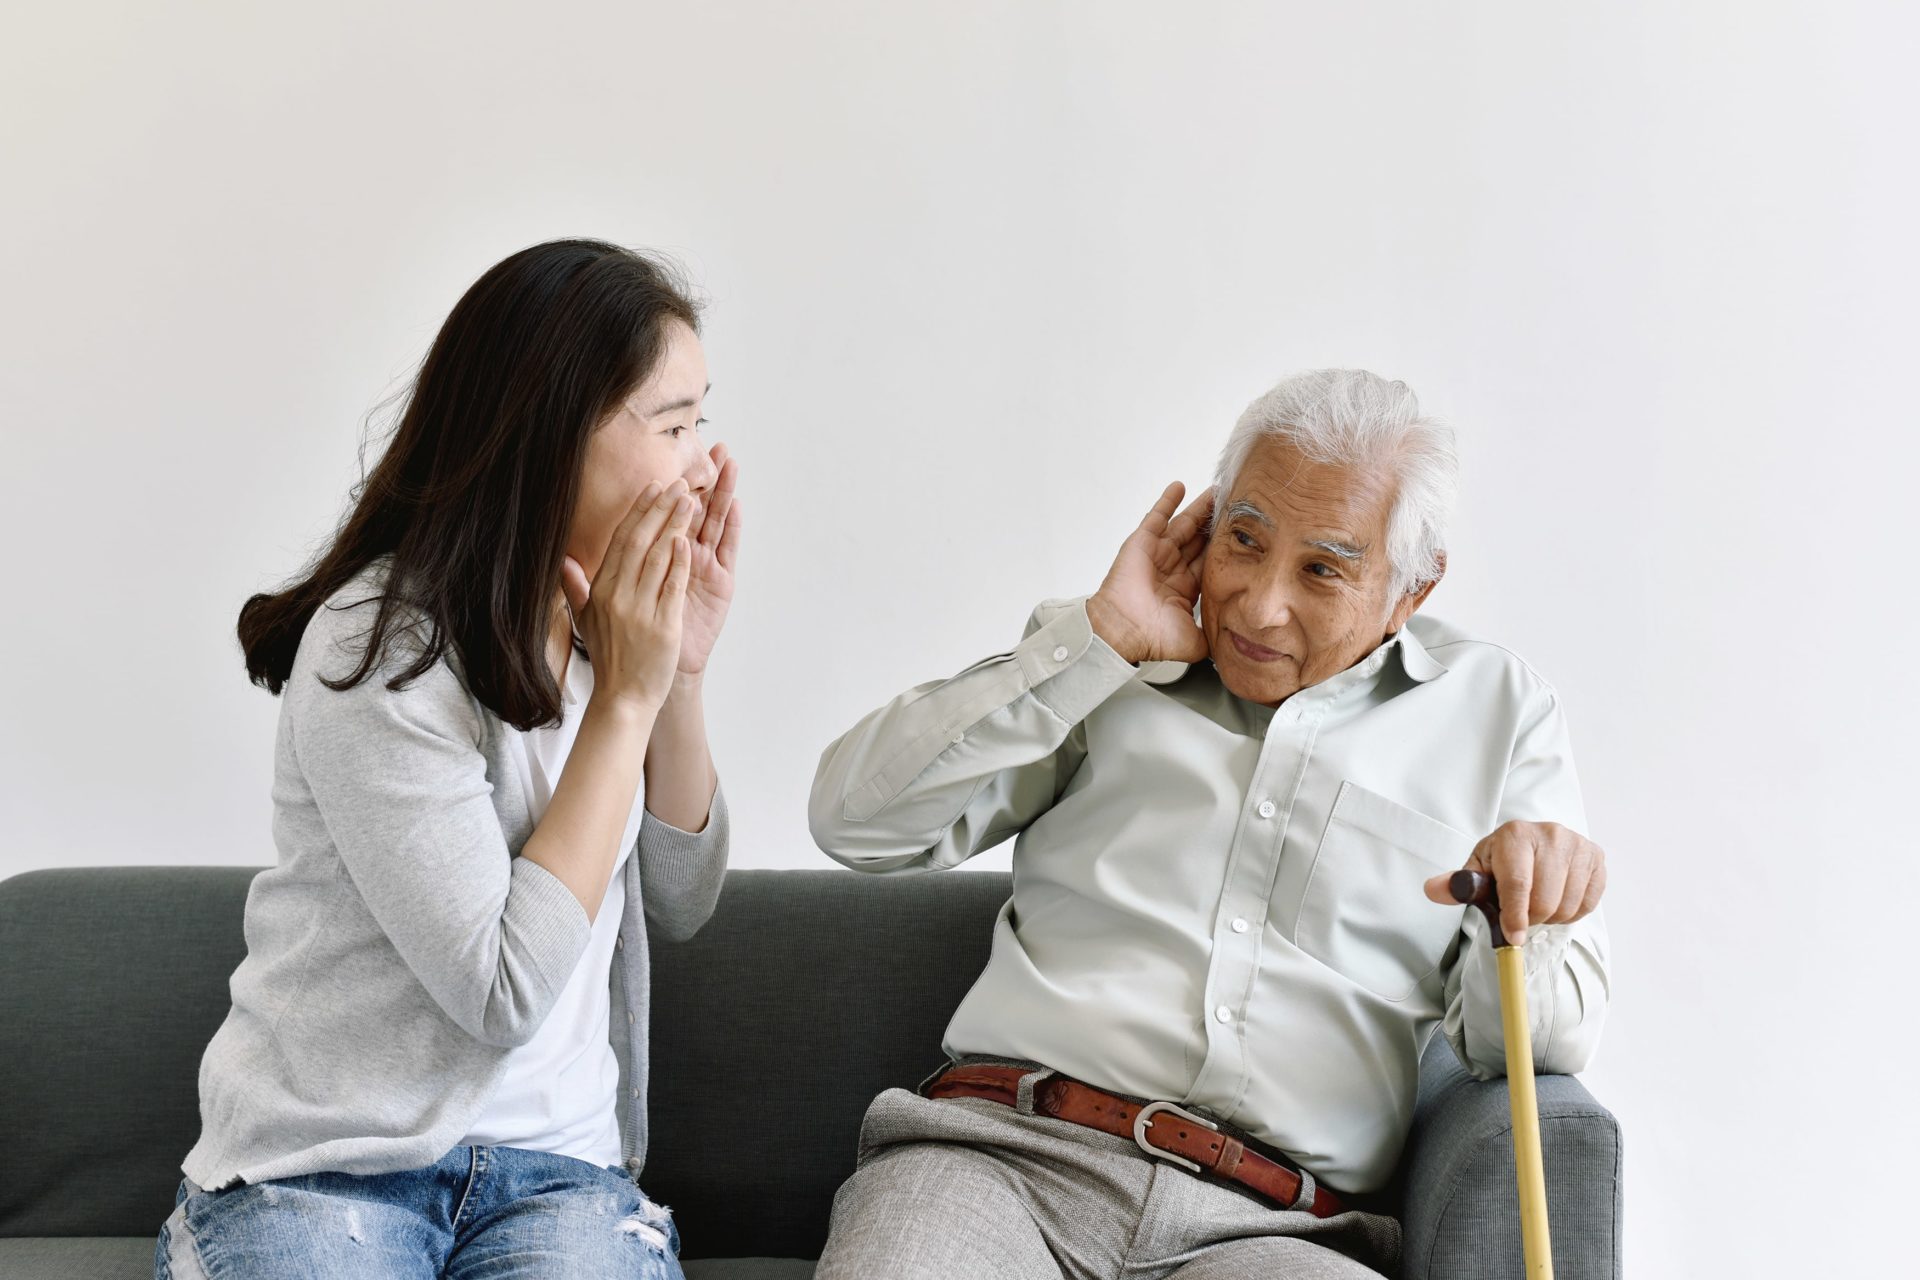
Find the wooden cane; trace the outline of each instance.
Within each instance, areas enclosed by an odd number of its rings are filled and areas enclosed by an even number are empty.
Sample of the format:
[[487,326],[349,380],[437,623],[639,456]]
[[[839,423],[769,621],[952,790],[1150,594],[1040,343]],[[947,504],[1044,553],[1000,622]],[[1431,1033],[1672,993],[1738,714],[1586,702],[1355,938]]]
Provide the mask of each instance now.
[[1485,917],[1497,964],[1523,1244],[1524,1274],[1531,1280],[1550,1280],[1553,1275],[1541,1141],[1522,948],[1509,945],[1500,924],[1498,896],[1492,876],[1463,869],[1450,876],[1449,889],[1456,901],[1478,907]]

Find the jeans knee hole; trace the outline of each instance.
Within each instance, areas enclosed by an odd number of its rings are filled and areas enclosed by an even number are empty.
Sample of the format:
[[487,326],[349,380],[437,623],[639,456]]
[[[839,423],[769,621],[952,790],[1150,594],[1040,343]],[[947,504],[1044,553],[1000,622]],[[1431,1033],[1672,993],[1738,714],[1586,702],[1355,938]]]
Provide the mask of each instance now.
[[619,1223],[619,1230],[623,1235],[635,1237],[663,1252],[671,1252],[670,1234],[672,1230],[670,1211],[667,1207],[654,1203],[643,1195],[639,1207]]

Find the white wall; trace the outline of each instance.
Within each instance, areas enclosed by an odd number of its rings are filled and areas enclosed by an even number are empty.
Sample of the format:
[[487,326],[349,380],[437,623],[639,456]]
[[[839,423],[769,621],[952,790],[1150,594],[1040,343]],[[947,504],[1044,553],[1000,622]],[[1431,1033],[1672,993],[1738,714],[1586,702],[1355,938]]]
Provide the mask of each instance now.
[[44,5],[0,33],[0,529],[6,576],[3,872],[81,864],[268,862],[273,698],[245,683],[232,631],[241,599],[294,571],[340,513],[367,410],[413,365],[459,292],[491,262],[534,240],[585,232],[679,254],[709,294],[714,428],[743,458],[750,519],[739,603],[710,680],[714,737],[736,813],[738,866],[825,866],[804,830],[804,795],[821,746],[874,703],[1008,645],[1036,598],[1091,590],[1128,526],[1168,478],[1202,482],[1233,415],[1282,373],[1355,363],[1407,380],[1461,429],[1467,476],[1450,575],[1429,608],[1520,650],[1560,685],[1571,710],[1595,835],[1611,852],[1617,1007],[1591,1086],[1626,1124],[1629,1275],[1781,1277],[1869,1270],[1910,1197],[1911,987],[1913,714],[1914,240],[1912,9],[1854,4],[1367,4],[829,3],[660,6],[587,1],[555,5]]

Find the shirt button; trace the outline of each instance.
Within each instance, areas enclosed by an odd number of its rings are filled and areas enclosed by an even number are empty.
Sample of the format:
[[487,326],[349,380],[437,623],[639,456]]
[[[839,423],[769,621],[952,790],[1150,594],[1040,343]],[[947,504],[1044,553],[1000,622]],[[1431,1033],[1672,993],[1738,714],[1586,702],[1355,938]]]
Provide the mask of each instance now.
[[1245,934],[1249,928],[1249,922],[1243,918],[1236,918],[1231,921],[1230,926],[1234,933]]
[[1215,1019],[1222,1023],[1228,1023],[1232,1021],[1232,1011],[1227,1005],[1220,1005],[1214,1012]]
[[631,1010],[627,1010],[627,1019],[630,1026],[635,1024],[635,1015]]
[[630,1098],[637,1099],[640,1095],[640,1090],[636,1087],[630,1087],[629,1092]]
[[952,735],[951,743],[956,745],[964,742],[964,732],[957,732]]
[[1065,662],[1069,655],[1069,650],[1065,645],[1055,647],[1052,653],[1052,657],[1055,662]]
[[624,940],[622,936],[616,936],[616,949],[623,949]]
[[1257,806],[1257,813],[1263,819],[1270,818],[1274,815],[1276,808],[1272,801],[1268,800],[1264,800]]

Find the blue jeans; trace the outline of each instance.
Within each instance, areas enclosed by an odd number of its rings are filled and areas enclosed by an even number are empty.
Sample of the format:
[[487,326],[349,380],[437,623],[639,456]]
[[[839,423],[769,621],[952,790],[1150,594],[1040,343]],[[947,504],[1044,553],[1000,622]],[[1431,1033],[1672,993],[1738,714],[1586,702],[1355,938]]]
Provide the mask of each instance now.
[[649,1201],[623,1169],[514,1147],[460,1146],[427,1168],[377,1175],[323,1172],[208,1192],[183,1179],[173,1212],[159,1232],[155,1256],[155,1280],[280,1280],[364,1280],[369,1277],[449,1280],[682,1280],[678,1232],[665,1210]]

